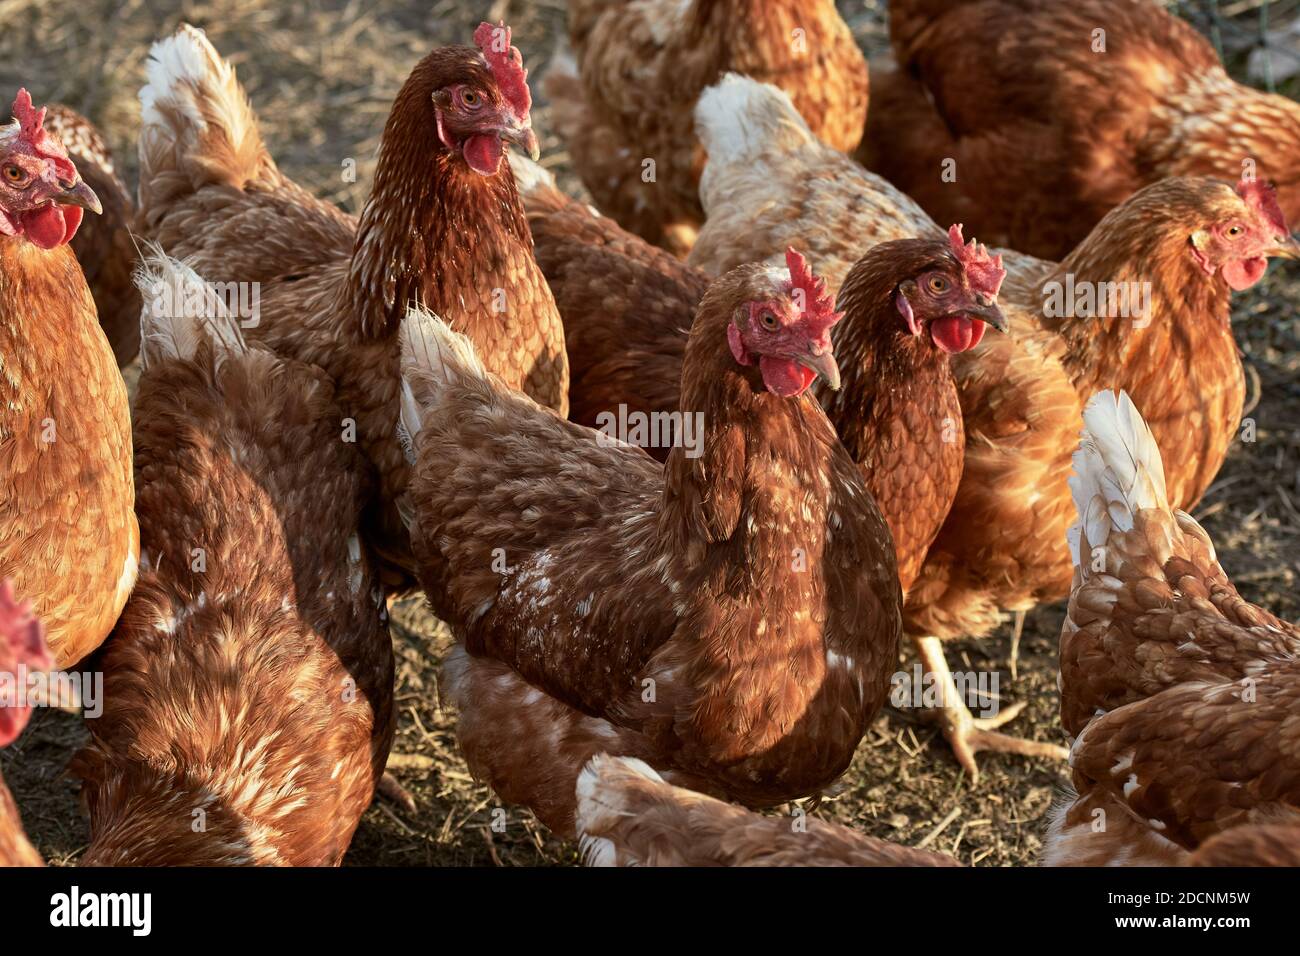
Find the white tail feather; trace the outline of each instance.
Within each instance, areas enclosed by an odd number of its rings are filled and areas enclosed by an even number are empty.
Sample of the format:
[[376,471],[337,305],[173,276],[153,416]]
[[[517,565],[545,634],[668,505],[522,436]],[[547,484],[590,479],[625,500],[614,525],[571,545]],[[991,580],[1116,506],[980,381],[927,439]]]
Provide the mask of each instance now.
[[406,435],[399,434],[405,448],[409,446],[408,459],[413,457],[417,438],[423,426],[425,410],[437,403],[445,387],[470,379],[486,379],[487,373],[469,339],[451,329],[439,316],[415,305],[407,311],[401,326],[402,370],[403,384],[400,403],[400,427]]
[[143,300],[141,319],[141,359],[144,367],[166,359],[192,359],[202,342],[210,340],[223,354],[241,354],[247,351],[237,316],[230,309],[225,300],[188,265],[164,254],[158,246],[150,244],[143,251],[134,278]]
[[1082,534],[1093,548],[1104,545],[1111,527],[1125,532],[1133,528],[1135,511],[1150,509],[1169,510],[1161,455],[1151,431],[1127,394],[1104,390],[1093,396],[1083,414],[1084,425],[1079,448],[1073,455],[1074,474],[1069,481],[1079,520],[1069,531],[1069,540],[1075,567],[1079,566]]
[[667,785],[656,771],[640,759],[597,754],[587,764],[580,773],[576,789],[577,803],[575,823],[580,840],[580,851],[585,865],[593,867],[617,866],[617,848],[611,840],[594,835],[617,825],[617,819],[631,814],[623,799],[622,788],[627,777],[638,777],[656,783]]
[[[147,82],[141,90],[142,126],[139,143],[142,207],[147,209],[153,196],[152,178],[177,169],[202,178],[224,178],[242,185],[241,180],[260,173],[261,139],[252,109],[230,65],[209,42],[202,30],[183,23],[174,34],[153,44],[146,66]],[[212,169],[203,154],[221,157]]]
[[212,46],[201,29],[183,23],[174,35],[155,42],[151,47],[146,66],[147,82],[140,92],[143,126],[150,127],[164,122],[158,110],[159,102],[170,102],[179,108],[200,130],[207,125],[195,98],[203,89],[221,89],[229,80],[233,71]]

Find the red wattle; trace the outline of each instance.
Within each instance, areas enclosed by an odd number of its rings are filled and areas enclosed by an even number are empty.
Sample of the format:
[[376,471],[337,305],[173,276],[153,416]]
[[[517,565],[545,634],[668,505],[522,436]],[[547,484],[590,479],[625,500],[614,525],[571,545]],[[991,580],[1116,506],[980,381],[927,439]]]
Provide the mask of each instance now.
[[74,206],[66,206],[62,208],[65,224],[65,231],[64,242],[70,242],[78,230],[83,220],[84,212],[82,208]]
[[503,149],[499,136],[480,134],[471,136],[463,144],[463,154],[470,167],[480,174],[491,175],[497,173],[503,153]]
[[974,319],[972,322],[972,335],[968,348],[973,348],[978,345],[984,336],[986,329],[986,323],[982,320]]
[[1236,291],[1242,291],[1251,287],[1262,278],[1267,268],[1267,259],[1263,257],[1257,257],[1248,259],[1231,261],[1222,266],[1222,275],[1231,288]]
[[768,390],[781,397],[792,397],[800,394],[810,386],[816,377],[816,373],[799,363],[792,360],[762,356],[758,362],[764,383]]
[[24,232],[27,238],[40,248],[52,249],[62,244],[68,236],[67,226],[62,207],[51,204],[40,207],[21,217]]
[[932,322],[930,329],[932,339],[939,348],[948,353],[953,354],[965,351],[976,342],[972,320],[964,316],[945,316]]

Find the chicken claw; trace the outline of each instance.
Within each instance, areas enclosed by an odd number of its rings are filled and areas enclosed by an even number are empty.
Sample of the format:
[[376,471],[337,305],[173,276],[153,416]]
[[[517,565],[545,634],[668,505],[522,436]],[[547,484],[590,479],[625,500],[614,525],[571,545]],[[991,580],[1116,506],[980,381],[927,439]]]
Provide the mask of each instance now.
[[1065,760],[1069,752],[1059,745],[1023,739],[998,732],[994,729],[1012,721],[1023,709],[1026,703],[1020,702],[1002,709],[997,716],[989,718],[975,718],[963,701],[954,682],[938,638],[925,637],[914,640],[925,670],[941,683],[942,707],[926,712],[925,719],[938,723],[958,762],[969,774],[972,784],[979,783],[979,772],[974,755],[982,750]]

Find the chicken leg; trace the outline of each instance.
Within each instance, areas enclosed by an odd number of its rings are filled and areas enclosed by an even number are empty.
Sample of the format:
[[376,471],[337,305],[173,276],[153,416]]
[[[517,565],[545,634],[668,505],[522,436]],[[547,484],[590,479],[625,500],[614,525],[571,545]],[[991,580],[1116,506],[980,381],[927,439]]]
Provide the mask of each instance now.
[[972,715],[958,691],[945,657],[940,639],[933,637],[920,637],[913,640],[925,670],[938,683],[941,696],[941,707],[926,712],[926,719],[938,722],[958,762],[970,776],[972,783],[978,783],[979,773],[974,754],[981,751],[993,751],[1065,760],[1069,752],[1059,745],[1023,739],[1000,733],[995,730],[1013,719],[1024,709],[1024,701],[1005,708],[994,718],[978,719]]

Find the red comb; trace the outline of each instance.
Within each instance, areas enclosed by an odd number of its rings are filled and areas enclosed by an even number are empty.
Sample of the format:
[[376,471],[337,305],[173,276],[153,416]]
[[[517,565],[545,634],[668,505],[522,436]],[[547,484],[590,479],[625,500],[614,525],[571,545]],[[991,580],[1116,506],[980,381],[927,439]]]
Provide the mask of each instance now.
[[1239,196],[1281,234],[1290,235],[1285,215],[1277,201],[1275,187],[1270,183],[1265,183],[1256,179],[1244,178],[1234,187]]
[[948,233],[953,254],[962,265],[974,290],[995,299],[1006,274],[1000,253],[996,258],[990,256],[986,248],[973,239],[967,244],[962,236],[962,224],[953,224]]
[[515,111],[517,120],[527,122],[531,104],[531,95],[527,82],[527,71],[523,68],[521,51],[511,45],[511,31],[502,21],[497,26],[485,21],[475,30],[474,41],[484,56],[502,93]]
[[77,180],[77,173],[62,142],[48,133],[43,126],[46,113],[46,108],[36,109],[27,90],[23,88],[17,92],[12,111],[20,126],[18,142],[26,145],[33,154],[49,161],[53,164],[60,178],[67,180]]
[[792,248],[787,248],[786,261],[790,276],[791,289],[801,289],[804,294],[804,318],[817,334],[824,333],[842,317],[842,313],[836,313],[834,300],[827,291],[824,279],[815,275],[804,256]]

